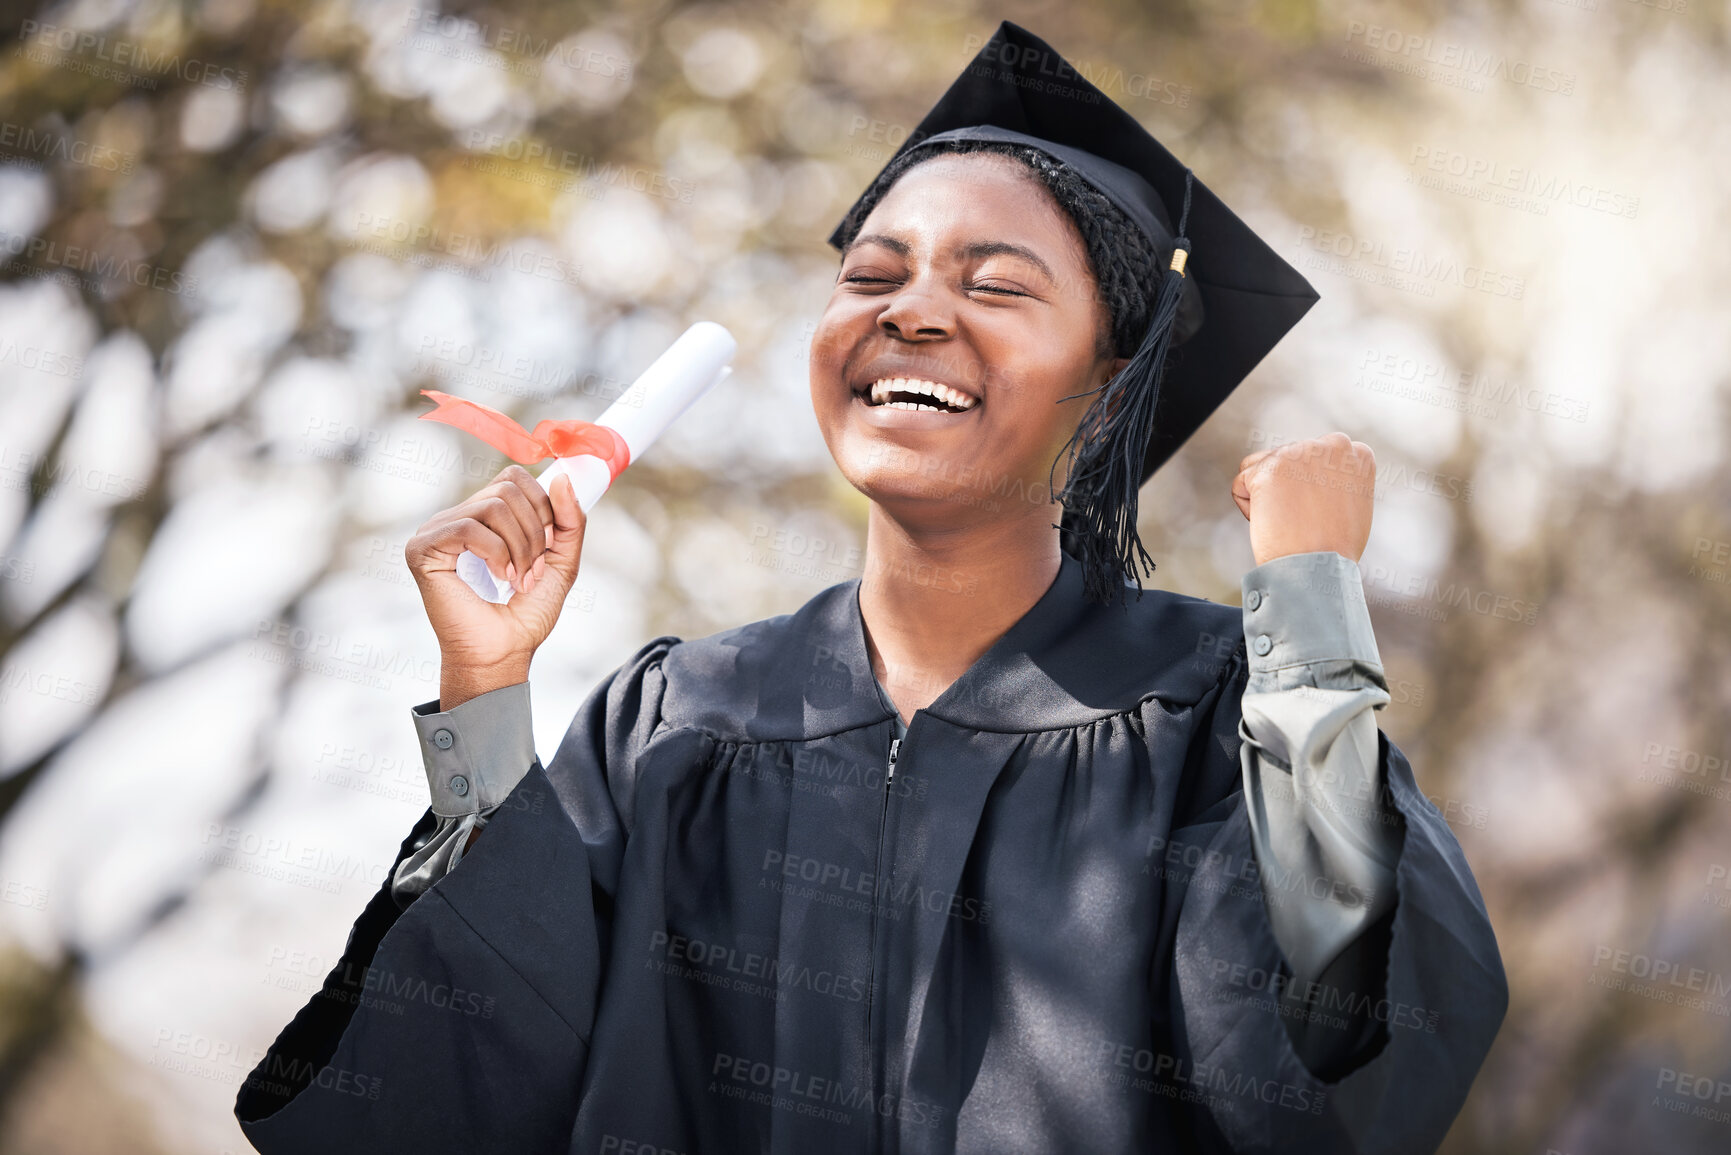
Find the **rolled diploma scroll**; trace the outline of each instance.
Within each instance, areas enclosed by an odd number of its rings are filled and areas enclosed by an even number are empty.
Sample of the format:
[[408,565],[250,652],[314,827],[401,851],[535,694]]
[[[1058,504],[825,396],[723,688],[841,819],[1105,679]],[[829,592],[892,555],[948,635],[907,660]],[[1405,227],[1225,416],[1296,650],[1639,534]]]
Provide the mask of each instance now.
[[[656,440],[692,404],[731,373],[729,366],[738,344],[729,331],[718,323],[703,321],[690,326],[594,423],[617,430],[629,448],[629,462],[636,463]],[[587,454],[555,459],[536,479],[548,492],[554,479],[562,474],[569,476],[579,505],[586,514],[610,486],[612,479],[608,466],[598,457]],[[507,603],[515,591],[510,583],[493,577],[481,557],[466,550],[457,559],[456,572],[482,599],[495,604]]]

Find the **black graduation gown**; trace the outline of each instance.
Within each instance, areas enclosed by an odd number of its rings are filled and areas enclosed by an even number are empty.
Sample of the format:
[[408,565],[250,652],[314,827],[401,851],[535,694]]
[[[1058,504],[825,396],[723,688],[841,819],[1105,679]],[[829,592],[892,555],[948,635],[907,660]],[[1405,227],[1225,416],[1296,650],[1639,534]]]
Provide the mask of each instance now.
[[[1378,744],[1390,803],[1405,819],[1383,997],[1371,1010],[1371,1057],[1336,1083],[1316,1078],[1297,1057],[1268,983],[1286,971],[1257,880],[1241,778],[1239,720],[1247,667],[1239,608],[1153,590],[1125,609],[1084,603],[1078,564],[1066,554],[1053,586],[978,662],[912,721],[890,774],[892,718],[873,685],[854,580],[827,588],[798,611],[690,642],[663,636],[645,645],[587,698],[545,770],[537,760],[457,867],[400,912],[385,884],[355,925],[342,961],[261,1062],[236,1104],[246,1134],[260,1151],[738,1153],[1423,1152],[1439,1144],[1501,1022],[1508,992],[1486,910],[1456,840],[1386,736]],[[435,825],[430,811],[403,844],[398,861]]]

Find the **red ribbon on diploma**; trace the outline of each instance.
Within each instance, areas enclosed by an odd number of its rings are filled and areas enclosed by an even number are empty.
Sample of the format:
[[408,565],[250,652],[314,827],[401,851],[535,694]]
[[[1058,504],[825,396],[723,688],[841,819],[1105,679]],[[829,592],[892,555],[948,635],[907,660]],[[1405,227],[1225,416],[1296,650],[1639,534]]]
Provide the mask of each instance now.
[[610,485],[628,465],[630,458],[629,446],[621,434],[610,427],[577,419],[539,421],[531,433],[504,413],[484,405],[435,390],[422,389],[421,394],[435,400],[437,409],[418,416],[459,428],[481,439],[520,464],[532,464],[550,457],[568,457],[587,454],[601,459],[610,468]]

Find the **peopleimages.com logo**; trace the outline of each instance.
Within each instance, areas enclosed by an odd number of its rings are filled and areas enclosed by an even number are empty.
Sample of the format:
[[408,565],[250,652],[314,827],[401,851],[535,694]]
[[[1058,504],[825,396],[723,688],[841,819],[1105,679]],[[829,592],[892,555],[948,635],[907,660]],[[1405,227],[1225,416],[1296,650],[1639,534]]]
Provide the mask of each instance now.
[[[157,80],[168,75],[189,83],[227,90],[245,91],[249,76],[248,71],[183,55],[169,47],[155,49],[140,41],[26,19],[18,31],[28,59],[47,66],[67,67],[103,78],[129,82],[142,78],[148,82],[143,86],[154,90]],[[79,62],[64,60],[66,56],[82,58]]]

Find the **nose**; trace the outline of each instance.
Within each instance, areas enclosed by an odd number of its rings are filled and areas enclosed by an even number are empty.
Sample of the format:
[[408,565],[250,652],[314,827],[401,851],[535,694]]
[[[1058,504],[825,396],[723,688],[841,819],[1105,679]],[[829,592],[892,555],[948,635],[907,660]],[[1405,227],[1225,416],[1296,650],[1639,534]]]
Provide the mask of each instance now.
[[954,332],[953,316],[934,292],[915,281],[911,281],[892,295],[878,315],[877,324],[883,331],[907,341],[921,341],[947,338]]

